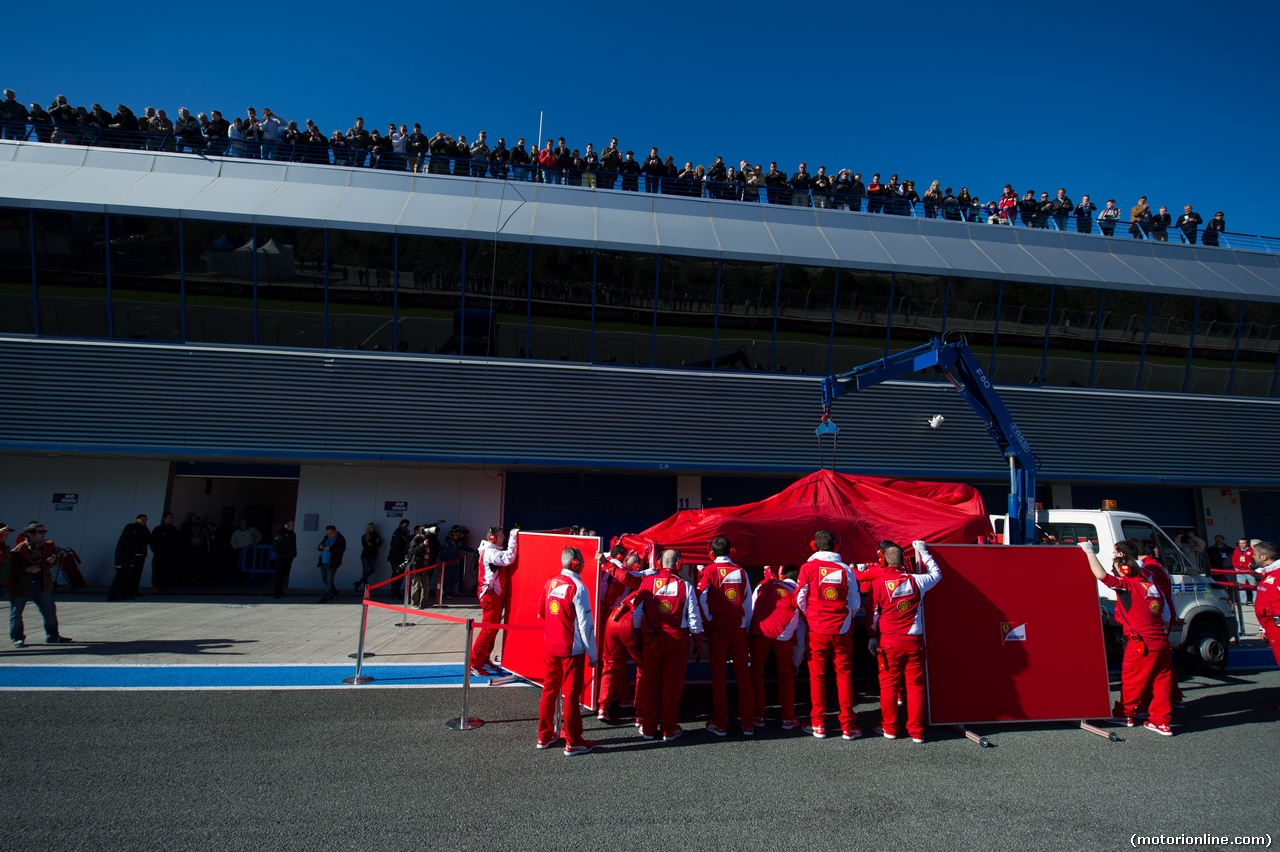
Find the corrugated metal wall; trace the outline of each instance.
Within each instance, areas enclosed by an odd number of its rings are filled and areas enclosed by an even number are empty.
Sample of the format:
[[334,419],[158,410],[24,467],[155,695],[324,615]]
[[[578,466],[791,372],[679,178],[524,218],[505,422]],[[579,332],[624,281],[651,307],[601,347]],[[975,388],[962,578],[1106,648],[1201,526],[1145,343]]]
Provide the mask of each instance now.
[[[176,459],[308,459],[542,467],[627,468],[665,472],[768,471],[808,472],[819,466],[814,430],[820,410],[819,377],[781,374],[682,372],[539,362],[462,360],[429,356],[132,344],[0,337],[0,358],[13,385],[7,416],[0,418],[0,449],[33,452],[157,454]],[[1119,393],[1008,387],[1000,393],[1042,460],[1041,477],[1061,481],[1115,481],[1280,485],[1280,401],[1145,395],[1139,401]],[[1007,470],[979,421],[947,383],[898,382],[842,398],[832,412],[843,429],[838,467],[865,473],[967,479],[1001,479]],[[930,430],[925,419],[939,412],[947,418],[941,429]]]

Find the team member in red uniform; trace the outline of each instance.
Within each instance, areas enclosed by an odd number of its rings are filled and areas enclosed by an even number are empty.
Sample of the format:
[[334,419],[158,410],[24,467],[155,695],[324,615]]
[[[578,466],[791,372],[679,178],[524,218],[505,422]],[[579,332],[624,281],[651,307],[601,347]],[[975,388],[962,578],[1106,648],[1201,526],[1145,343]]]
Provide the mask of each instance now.
[[752,705],[753,696],[749,670],[750,655],[748,637],[752,613],[752,589],[744,569],[734,563],[730,555],[731,545],[728,537],[718,536],[711,541],[710,552],[713,562],[703,571],[699,580],[699,600],[705,633],[708,641],[712,694],[712,714],[706,729],[715,736],[726,736],[729,723],[727,684],[728,657],[732,656],[737,689],[739,718],[744,736],[753,736],[755,715]]
[[1165,736],[1172,736],[1170,699],[1173,681],[1172,652],[1168,637],[1169,606],[1152,577],[1143,575],[1141,566],[1136,559],[1138,548],[1134,541],[1116,542],[1113,563],[1119,576],[1107,572],[1094,554],[1092,544],[1086,540],[1079,545],[1087,554],[1092,573],[1102,583],[1117,592],[1115,613],[1118,621],[1124,626],[1127,639],[1122,667],[1121,699],[1113,713],[1132,727],[1136,722],[1137,707],[1150,701],[1150,717],[1143,727]]
[[[518,527],[511,529],[509,545],[504,549],[504,533],[500,527],[490,527],[478,550],[478,562],[479,582],[477,592],[481,605],[483,622],[501,623],[504,602],[500,568],[511,565],[516,560]],[[474,675],[500,674],[501,670],[490,659],[498,633],[498,628],[483,628],[472,649],[470,665]]]
[[[1182,622],[1178,617],[1178,608],[1173,594],[1170,573],[1161,560],[1159,546],[1150,541],[1145,543],[1141,562],[1145,575],[1150,577],[1156,584],[1165,600],[1171,615],[1169,626],[1170,631],[1182,626]],[[1171,693],[1171,706],[1176,709],[1181,709],[1186,706],[1175,671]],[[1138,708],[1140,714],[1147,711],[1145,704]]]
[[885,549],[885,567],[872,583],[873,600],[870,627],[875,645],[873,652],[878,660],[882,725],[877,731],[890,740],[901,736],[897,721],[900,687],[905,684],[906,730],[914,742],[923,743],[925,724],[925,645],[922,603],[923,595],[941,579],[940,570],[923,541],[913,542],[918,564],[925,566],[925,574],[913,574],[905,568],[902,547],[891,545]]
[[1232,569],[1238,573],[1231,579],[1242,587],[1237,590],[1239,603],[1247,603],[1253,596],[1251,591],[1244,587],[1252,585],[1257,581],[1252,572],[1254,571],[1253,547],[1249,538],[1241,537],[1232,557]]
[[664,741],[672,741],[683,734],[678,722],[680,699],[683,693],[685,669],[690,649],[690,636],[702,633],[701,619],[692,586],[678,575],[681,568],[679,551],[669,549],[662,552],[660,568],[656,574],[645,577],[638,591],[632,625],[642,631],[644,671],[642,700],[638,709],[641,737],[651,740],[660,728]]
[[853,740],[863,735],[856,721],[852,668],[853,655],[851,630],[853,618],[861,603],[857,582],[852,571],[835,550],[835,537],[830,531],[820,530],[815,535],[813,545],[816,551],[801,568],[798,580],[797,605],[806,618],[808,627],[810,658],[811,722],[804,730],[819,738],[826,737],[826,673],[829,660],[834,664],[839,705],[839,719],[844,739]]
[[795,714],[795,668],[803,654],[804,640],[804,626],[796,600],[796,580],[799,570],[796,566],[780,566],[781,578],[766,579],[753,592],[749,633],[750,669],[756,728],[765,725],[764,711],[767,706],[764,679],[764,667],[770,653],[774,655],[778,678],[778,691],[783,730],[791,730],[801,726]]
[[[639,557],[634,554],[621,561],[626,550],[619,545],[614,547],[609,559],[602,565],[602,611],[606,613],[602,641],[602,665],[598,718],[609,724],[616,722],[618,706],[634,702],[634,695],[640,691],[641,654],[631,616],[635,604],[634,591],[638,589],[644,576],[654,572],[650,569],[644,569]],[[637,685],[634,692],[630,687],[627,665],[632,660],[637,666]]]
[[1253,546],[1253,557],[1259,577],[1255,602],[1255,613],[1261,629],[1269,644],[1278,664],[1280,664],[1280,569],[1276,544],[1268,541],[1262,541]]
[[537,749],[549,748],[561,736],[554,726],[556,703],[563,692],[564,714],[565,757],[589,753],[596,743],[584,739],[579,701],[584,685],[586,663],[595,664],[596,642],[589,594],[580,577],[584,564],[581,550],[567,546],[561,554],[562,571],[545,583],[539,602],[538,617],[544,621],[545,674],[540,706]]

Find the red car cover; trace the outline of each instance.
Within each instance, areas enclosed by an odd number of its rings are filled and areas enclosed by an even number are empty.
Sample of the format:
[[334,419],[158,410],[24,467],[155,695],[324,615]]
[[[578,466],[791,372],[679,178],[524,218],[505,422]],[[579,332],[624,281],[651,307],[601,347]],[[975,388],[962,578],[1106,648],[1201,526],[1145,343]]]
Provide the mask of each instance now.
[[728,536],[734,549],[733,561],[746,566],[800,564],[812,554],[811,541],[816,530],[827,529],[837,536],[839,553],[849,562],[877,561],[879,540],[891,539],[910,551],[911,542],[920,538],[929,543],[974,543],[992,530],[978,490],[963,484],[913,481],[848,475],[823,469],[802,479],[776,495],[756,503],[705,510],[685,510],[640,533],[621,536],[622,545],[645,554],[655,545],[680,550],[687,563],[705,557],[710,540],[719,534]]

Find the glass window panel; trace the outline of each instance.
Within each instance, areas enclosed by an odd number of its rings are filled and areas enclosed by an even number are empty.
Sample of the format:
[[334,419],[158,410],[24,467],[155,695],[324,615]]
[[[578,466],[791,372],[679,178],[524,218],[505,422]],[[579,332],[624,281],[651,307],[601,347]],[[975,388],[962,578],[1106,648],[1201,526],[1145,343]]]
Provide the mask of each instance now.
[[112,335],[118,339],[155,340],[181,340],[180,263],[179,222],[175,220],[119,216],[109,216],[112,317]]
[[597,255],[597,294],[595,310],[595,331],[593,357],[597,362],[642,365],[651,365],[653,356],[654,322],[654,295],[657,260],[655,255],[600,251]]
[[398,239],[399,253],[397,307],[397,348],[402,351],[458,354],[460,350],[463,244],[461,240],[429,237],[402,236]]
[[529,246],[520,244],[468,241],[466,245],[467,258],[466,262],[467,276],[466,306],[469,316],[475,311],[477,319],[466,327],[466,348],[468,353],[506,358],[526,357],[527,338]]
[[991,351],[996,332],[998,311],[1001,293],[1000,282],[981,279],[951,278],[947,305],[946,332],[949,339],[955,334],[962,334],[983,370],[989,369]]
[[29,212],[24,210],[0,209],[0,333],[33,334],[35,330],[30,245],[30,231]]
[[329,348],[388,351],[393,348],[394,306],[394,235],[382,233],[361,233],[331,229],[328,233],[328,344]]
[[680,257],[661,257],[657,312],[656,365],[709,368],[713,365],[716,322],[716,295],[718,272],[718,261],[711,259]]
[[48,336],[107,337],[109,333],[104,216],[96,214],[33,210],[40,322],[40,333]]
[[585,249],[547,246],[533,246],[530,294],[529,358],[550,360],[587,361],[591,356],[591,328],[593,288],[593,251]]
[[722,266],[717,352],[718,369],[773,370],[774,305],[776,300],[778,265],[731,261],[725,261]]
[[1191,393],[1222,395],[1228,392],[1239,334],[1242,302],[1236,300],[1216,299],[1201,297],[1197,310],[1192,361],[1186,389]]
[[1091,370],[1100,312],[1101,291],[1092,289],[1058,286],[1054,292],[1052,321],[1049,328],[1048,360],[1045,367],[1044,385],[1066,387],[1089,387]]
[[[324,306],[324,234],[323,230],[269,226],[258,226],[256,234],[256,267],[258,302],[259,342],[267,345],[321,348],[325,347]],[[334,270],[331,263],[331,272],[335,278],[345,277],[347,269]]]
[[1248,302],[1245,306],[1235,373],[1231,391],[1233,395],[1261,397],[1271,396],[1275,385],[1277,359],[1280,348],[1280,304]]
[[187,341],[192,342],[251,344],[255,342],[252,227],[244,224],[183,221],[183,246]]
[[1154,295],[1144,359],[1141,390],[1182,392],[1186,378],[1192,330],[1196,314],[1196,299],[1192,297]]
[[996,355],[992,371],[992,380],[1005,384],[1039,384],[1048,322],[1052,287],[1044,285],[1006,282],[1003,288]]
[[912,348],[927,342],[942,333],[946,295],[946,279],[938,276],[900,274],[895,277],[893,314],[890,331],[889,351],[899,351]]
[[1094,370],[1093,386],[1099,388],[1130,390],[1136,389],[1141,362],[1150,295],[1109,289],[1103,293],[1097,359]]
[[829,360],[832,323],[833,300],[836,288],[836,270],[832,268],[793,266],[783,266],[779,302],[776,350],[777,370],[827,375],[830,365]]
[[832,356],[832,372],[839,373],[884,357],[886,353],[886,340],[892,290],[892,276],[887,273],[875,273],[841,270],[837,300],[835,341]]

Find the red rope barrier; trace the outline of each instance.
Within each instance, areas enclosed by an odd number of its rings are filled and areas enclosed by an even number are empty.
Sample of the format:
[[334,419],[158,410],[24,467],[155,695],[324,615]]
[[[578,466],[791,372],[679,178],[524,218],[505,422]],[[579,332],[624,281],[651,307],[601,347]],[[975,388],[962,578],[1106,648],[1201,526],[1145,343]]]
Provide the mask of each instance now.
[[366,589],[371,590],[387,585],[412,574],[423,572],[460,561],[457,559],[452,559],[446,561],[400,573],[386,580],[371,584],[366,584]]
[[[361,602],[366,606],[400,612],[412,615],[419,615],[451,623],[465,624],[468,619],[434,613],[424,610],[376,601],[366,598]],[[475,622],[474,627],[481,629],[519,630],[540,630],[544,628],[540,625],[523,625],[483,622]]]

